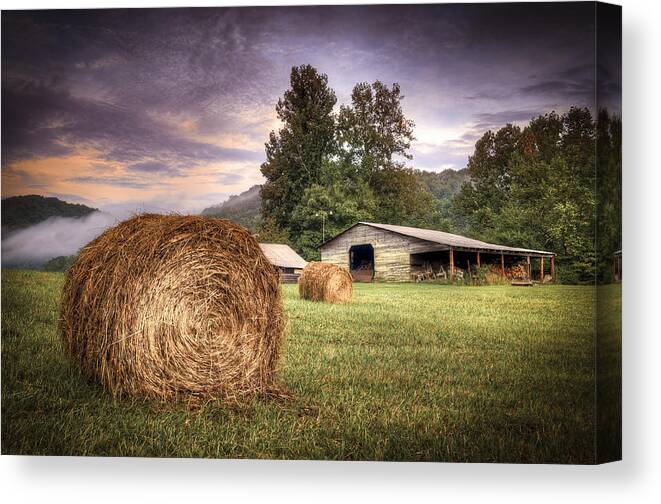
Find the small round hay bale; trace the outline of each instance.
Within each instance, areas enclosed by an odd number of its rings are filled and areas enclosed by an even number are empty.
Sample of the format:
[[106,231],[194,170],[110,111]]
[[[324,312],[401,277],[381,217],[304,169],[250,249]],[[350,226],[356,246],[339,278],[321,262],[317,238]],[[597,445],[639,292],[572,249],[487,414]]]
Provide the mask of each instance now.
[[350,274],[346,269],[333,264],[320,262],[310,262],[304,269],[301,274],[298,285],[299,293],[300,297],[308,300],[342,304],[350,301],[352,296],[352,278]]
[[275,371],[284,333],[283,310],[277,273],[263,254],[256,241],[247,230],[226,220],[192,216],[144,214],[129,219],[106,231],[85,247],[69,270],[63,290],[60,329],[66,352],[86,376],[101,382],[114,397],[130,396],[189,401],[234,400],[275,390]]

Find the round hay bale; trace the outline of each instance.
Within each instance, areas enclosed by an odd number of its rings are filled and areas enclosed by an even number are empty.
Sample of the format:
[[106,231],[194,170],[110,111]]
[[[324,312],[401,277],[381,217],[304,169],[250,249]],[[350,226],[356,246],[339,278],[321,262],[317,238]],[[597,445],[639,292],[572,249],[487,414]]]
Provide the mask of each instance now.
[[87,377],[100,381],[116,398],[127,395],[168,400],[232,400],[260,393],[275,391],[275,372],[284,332],[283,312],[278,275],[248,231],[226,220],[192,216],[143,214],[125,221],[107,230],[84,248],[69,270],[64,285],[60,320],[60,330],[66,352]]
[[302,271],[298,284],[299,294],[301,298],[315,301],[321,301],[340,304],[350,302],[352,295],[352,278],[350,274],[346,269],[333,264],[320,262],[310,262]]

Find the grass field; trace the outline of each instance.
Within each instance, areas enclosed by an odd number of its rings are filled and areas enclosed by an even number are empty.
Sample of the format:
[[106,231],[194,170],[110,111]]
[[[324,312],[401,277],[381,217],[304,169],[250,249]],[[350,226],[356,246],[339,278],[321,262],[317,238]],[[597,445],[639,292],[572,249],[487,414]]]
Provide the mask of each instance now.
[[353,303],[347,306],[332,306],[299,300],[295,286],[283,286],[289,325],[280,378],[298,399],[286,407],[260,400],[239,409],[212,404],[190,412],[185,406],[129,400],[114,401],[97,385],[86,382],[64,358],[56,329],[62,274],[6,270],[2,277],[2,454],[26,454],[254,458],[593,463],[595,403],[593,317],[594,289],[583,286],[543,286],[520,288],[505,286],[471,287],[403,284],[356,284]]

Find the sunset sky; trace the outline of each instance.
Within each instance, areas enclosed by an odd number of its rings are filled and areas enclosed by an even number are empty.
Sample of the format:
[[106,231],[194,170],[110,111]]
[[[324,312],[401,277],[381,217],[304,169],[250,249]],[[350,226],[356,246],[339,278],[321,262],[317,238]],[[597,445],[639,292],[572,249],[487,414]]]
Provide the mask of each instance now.
[[[594,107],[595,71],[594,3],[264,8],[2,12],[2,196],[42,193],[116,212],[149,209],[196,212],[262,181],[259,166],[265,160],[264,144],[270,130],[279,128],[273,105],[287,87],[291,66],[310,63],[327,76],[340,104],[348,103],[352,86],[359,81],[399,82],[404,94],[404,112],[416,122],[412,167],[435,171],[464,168],[477,138],[486,131],[511,122],[522,124],[540,113],[566,110],[572,105]],[[620,68],[600,68],[603,104],[618,113]]]

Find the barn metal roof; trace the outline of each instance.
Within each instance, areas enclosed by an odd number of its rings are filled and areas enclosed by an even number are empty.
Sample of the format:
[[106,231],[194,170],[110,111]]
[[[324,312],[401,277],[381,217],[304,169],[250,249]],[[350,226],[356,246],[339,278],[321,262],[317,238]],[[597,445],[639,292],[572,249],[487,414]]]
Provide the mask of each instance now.
[[[555,256],[553,252],[513,247],[489,243],[454,234],[444,232],[435,230],[394,225],[365,222],[360,222],[349,228],[350,229],[356,225],[361,224],[381,229],[402,235],[407,236],[457,249],[464,249],[499,252],[514,254],[520,253],[534,255]],[[348,229],[334,237],[333,239],[347,231]]]
[[308,263],[286,244],[260,243],[259,245],[262,251],[270,262],[276,267],[303,269]]

